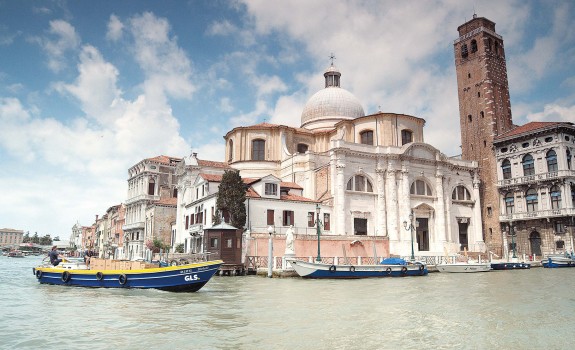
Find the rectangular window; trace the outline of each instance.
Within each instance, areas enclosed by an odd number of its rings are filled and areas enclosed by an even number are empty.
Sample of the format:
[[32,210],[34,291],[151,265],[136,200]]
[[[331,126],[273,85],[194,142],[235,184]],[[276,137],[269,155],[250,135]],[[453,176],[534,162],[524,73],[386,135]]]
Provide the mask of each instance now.
[[367,235],[367,219],[359,218],[354,218],[354,235]]
[[233,246],[233,241],[230,237],[228,240],[227,238],[226,244],[226,248],[232,248]]
[[185,229],[188,229],[189,227],[189,216],[186,216],[185,219]]
[[265,186],[265,195],[277,195],[277,184],[270,183],[266,183]]
[[314,217],[314,212],[308,212],[308,227],[313,227],[315,226]]
[[492,209],[491,207],[487,207],[487,214],[488,216],[492,216]]
[[265,141],[260,139],[257,139],[252,141],[252,160],[258,160],[262,161],[265,160]]
[[324,217],[323,224],[324,230],[330,231],[330,214],[328,213],[324,213]]
[[565,228],[563,224],[564,223],[559,222],[555,222],[554,225],[555,233],[565,233]]
[[294,212],[285,210],[284,212],[283,210],[283,226],[287,226],[294,225]]
[[274,210],[267,209],[267,225],[271,225],[273,226],[275,225],[274,218]]
[[413,142],[412,137],[412,132],[408,130],[402,130],[401,133],[402,141],[402,145]]
[[218,248],[218,239],[216,238],[211,238],[210,241],[210,248]]

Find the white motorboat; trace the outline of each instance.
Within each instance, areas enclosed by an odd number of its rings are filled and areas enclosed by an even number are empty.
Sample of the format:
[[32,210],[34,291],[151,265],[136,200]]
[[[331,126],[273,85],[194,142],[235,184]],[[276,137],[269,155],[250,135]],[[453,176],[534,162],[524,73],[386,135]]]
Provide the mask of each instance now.
[[439,272],[454,273],[468,273],[483,272],[487,272],[491,270],[491,263],[487,262],[456,262],[454,263],[444,263],[436,265]]

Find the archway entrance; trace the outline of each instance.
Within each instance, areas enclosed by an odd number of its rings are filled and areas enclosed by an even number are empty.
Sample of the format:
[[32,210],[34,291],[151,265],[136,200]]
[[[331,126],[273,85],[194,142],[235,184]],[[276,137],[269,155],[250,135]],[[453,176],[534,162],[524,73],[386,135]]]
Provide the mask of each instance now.
[[539,233],[535,231],[530,234],[529,238],[531,250],[531,254],[540,256],[542,255],[541,248],[541,238]]

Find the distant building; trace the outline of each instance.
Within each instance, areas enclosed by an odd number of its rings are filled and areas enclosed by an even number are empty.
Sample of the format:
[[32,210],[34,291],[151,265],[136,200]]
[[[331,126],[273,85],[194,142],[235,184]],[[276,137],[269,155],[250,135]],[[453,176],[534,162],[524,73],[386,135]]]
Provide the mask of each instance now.
[[4,229],[0,229],[0,246],[13,246],[17,247],[18,246],[22,243],[23,239],[24,232],[23,230],[19,230],[7,228],[2,228]]
[[[155,238],[170,239],[171,235],[171,228],[169,224],[175,219],[176,207],[170,203],[171,213],[167,214],[169,198],[177,198],[177,180],[175,174],[176,166],[183,160],[179,158],[164,156],[145,159],[128,169],[128,196],[125,203],[126,209],[125,222],[122,228],[124,235],[122,254],[121,258],[144,258],[147,254],[146,242],[151,241]],[[161,215],[155,215],[147,209],[156,205],[161,208]],[[162,227],[161,234],[156,228]],[[166,216],[172,218],[166,220]]]
[[[510,254],[515,243],[516,253],[538,256],[574,250],[575,184],[575,165],[573,159],[575,152],[575,127],[573,123],[550,122],[531,122],[500,135],[494,140],[499,201],[501,227],[503,232],[504,248],[506,254]],[[517,236],[511,237],[512,232]]]

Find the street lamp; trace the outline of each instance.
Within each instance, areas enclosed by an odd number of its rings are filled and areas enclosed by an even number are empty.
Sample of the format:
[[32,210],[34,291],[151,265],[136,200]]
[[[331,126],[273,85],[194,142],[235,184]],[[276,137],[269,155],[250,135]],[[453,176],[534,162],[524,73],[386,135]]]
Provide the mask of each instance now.
[[317,235],[318,251],[317,255],[316,262],[321,262],[320,249],[320,209],[321,211],[319,204],[316,204],[316,217],[317,215],[316,222],[316,231]]
[[410,223],[408,225],[407,221],[403,221],[404,227],[407,231],[410,231],[411,243],[411,261],[413,261],[415,260],[414,253],[414,247],[413,232],[415,228],[415,226],[413,224],[414,214],[412,209],[409,216]]
[[515,259],[517,258],[516,254],[515,239],[514,239],[516,235],[514,231],[514,227],[512,224],[512,222],[510,222],[509,225],[509,235],[511,236],[512,240],[512,246],[513,254],[512,258]]
[[272,279],[273,271],[273,239],[272,239],[274,232],[275,231],[273,226],[269,226],[268,229],[269,236],[268,255],[268,277]]

